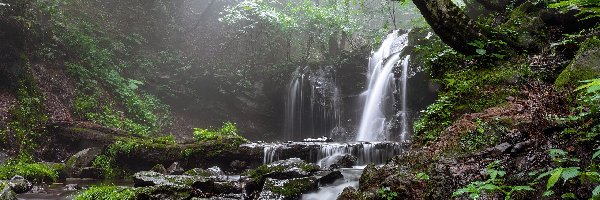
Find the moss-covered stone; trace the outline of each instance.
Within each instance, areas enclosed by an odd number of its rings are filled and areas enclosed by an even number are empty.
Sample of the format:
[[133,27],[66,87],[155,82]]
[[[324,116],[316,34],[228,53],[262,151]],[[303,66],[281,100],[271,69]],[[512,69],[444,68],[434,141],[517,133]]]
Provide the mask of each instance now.
[[600,41],[597,37],[593,37],[586,40],[582,43],[580,48],[575,57],[571,62],[567,68],[565,68],[555,81],[555,88],[562,91],[571,89],[575,88],[581,84],[579,81],[587,80],[600,77]]
[[302,178],[286,179],[282,180],[267,178],[262,191],[260,195],[259,199],[292,199],[301,195],[306,192],[318,189],[317,179],[313,177],[306,177]]
[[0,200],[16,200],[16,194],[5,181],[0,181]]

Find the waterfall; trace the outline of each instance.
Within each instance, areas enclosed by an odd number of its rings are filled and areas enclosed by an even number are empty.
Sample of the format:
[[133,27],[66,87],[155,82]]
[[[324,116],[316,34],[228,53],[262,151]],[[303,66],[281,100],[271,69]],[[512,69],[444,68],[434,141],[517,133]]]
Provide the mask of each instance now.
[[369,59],[369,64],[367,77],[368,89],[361,95],[365,98],[365,102],[361,119],[357,136],[357,141],[382,141],[390,139],[386,129],[386,124],[388,121],[388,113],[392,110],[394,85],[394,74],[391,72],[400,60],[403,67],[402,78],[402,108],[403,112],[402,116],[402,141],[408,131],[407,127],[406,104],[406,81],[408,72],[409,55],[401,59],[400,56],[403,50],[408,44],[408,33],[398,36],[398,31],[394,31],[393,33],[389,34],[377,51],[373,53]]
[[404,148],[404,143],[383,142],[361,143],[360,142],[342,143],[302,142],[298,142],[296,143],[279,143],[265,144],[261,145],[264,152],[263,163],[265,164],[284,159],[295,157],[299,157],[309,162],[326,165],[331,163],[327,160],[335,156],[348,154],[357,157],[356,165],[365,165],[370,163],[383,164],[389,159],[396,155],[400,154]]
[[402,64],[401,87],[402,87],[401,102],[401,135],[400,137],[401,141],[405,141],[407,139],[408,133],[408,119],[407,98],[407,89],[408,73],[408,69],[410,58],[410,54],[403,59]]
[[284,139],[289,140],[299,140],[310,137],[330,136],[330,131],[341,125],[341,99],[340,90],[336,83],[335,76],[335,70],[330,66],[324,67],[299,67],[293,72],[291,80],[288,86],[288,94],[286,100],[284,126]]

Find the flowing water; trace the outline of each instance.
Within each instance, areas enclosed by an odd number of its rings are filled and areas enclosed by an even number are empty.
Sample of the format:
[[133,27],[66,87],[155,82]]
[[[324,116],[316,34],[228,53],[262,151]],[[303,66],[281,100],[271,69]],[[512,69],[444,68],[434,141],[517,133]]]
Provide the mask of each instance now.
[[[408,46],[408,33],[398,36],[398,31],[394,31],[393,33],[389,34],[377,51],[373,53],[369,59],[369,65],[367,77],[368,89],[361,95],[366,99],[356,139],[358,141],[383,141],[390,140],[390,136],[387,130],[386,125],[390,119],[389,111],[393,110],[393,92],[395,89],[393,69],[397,64],[401,64],[403,68],[402,79],[403,86],[402,100],[406,102],[406,83],[409,60],[408,56],[402,59],[400,56],[404,48]],[[406,127],[406,120],[402,120],[402,126]],[[408,130],[403,128],[403,134]],[[402,109],[406,109],[405,102]]]
[[341,125],[341,103],[340,90],[336,83],[333,67],[298,67],[292,75],[292,78],[288,86],[288,94],[286,98],[285,110],[284,133],[284,140],[298,141],[305,138],[310,137],[330,136],[330,131]]

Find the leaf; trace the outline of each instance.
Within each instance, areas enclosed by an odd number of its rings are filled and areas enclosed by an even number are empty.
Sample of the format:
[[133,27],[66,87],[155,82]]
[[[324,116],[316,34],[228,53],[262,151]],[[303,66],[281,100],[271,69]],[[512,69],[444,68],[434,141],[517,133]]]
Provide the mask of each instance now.
[[550,196],[554,194],[555,193],[551,190],[548,190],[544,192],[543,196]]
[[561,194],[561,198],[566,199],[577,199],[575,195],[576,194],[570,193],[566,193],[562,195]]
[[592,159],[594,159],[599,156],[600,156],[600,148],[598,149],[597,150],[594,154],[593,153]]
[[550,190],[556,183],[559,179],[564,168],[557,168],[553,173],[548,180],[547,186],[547,190]]
[[595,197],[599,197],[600,195],[600,185],[596,186],[592,192],[592,196]]
[[476,52],[477,53],[480,55],[484,55],[488,52],[484,49],[477,49]]
[[536,190],[529,186],[514,186],[510,188],[512,189],[510,190],[515,191],[531,191]]
[[579,175],[580,174],[579,169],[581,168],[577,167],[572,167],[564,169],[561,175],[564,181],[563,183],[565,183],[570,179]]

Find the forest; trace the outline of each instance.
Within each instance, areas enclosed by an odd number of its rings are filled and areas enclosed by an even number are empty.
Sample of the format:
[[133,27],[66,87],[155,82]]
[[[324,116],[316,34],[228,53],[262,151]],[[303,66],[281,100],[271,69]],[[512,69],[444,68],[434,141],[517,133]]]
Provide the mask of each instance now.
[[33,199],[71,200],[198,199],[363,200],[430,199],[600,199],[600,1],[596,0],[0,0],[0,200]]

